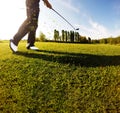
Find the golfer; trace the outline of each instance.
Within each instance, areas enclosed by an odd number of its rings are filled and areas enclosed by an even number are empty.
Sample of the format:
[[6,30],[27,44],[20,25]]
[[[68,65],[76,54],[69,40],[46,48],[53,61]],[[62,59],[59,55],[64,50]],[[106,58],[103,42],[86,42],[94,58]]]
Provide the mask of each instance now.
[[[13,38],[13,39],[10,40],[10,47],[13,52],[17,52],[18,50],[18,44],[21,39],[27,34],[28,34],[27,46],[25,47],[28,49],[34,50],[38,50],[37,46],[36,48],[34,44],[35,43],[36,31],[36,30],[38,26],[38,20],[40,8],[39,10],[39,4],[40,0],[26,0],[26,6],[27,14],[27,18],[23,23],[18,30],[18,31]],[[48,0],[43,0],[44,4],[49,8],[52,9],[52,5],[50,4]]]

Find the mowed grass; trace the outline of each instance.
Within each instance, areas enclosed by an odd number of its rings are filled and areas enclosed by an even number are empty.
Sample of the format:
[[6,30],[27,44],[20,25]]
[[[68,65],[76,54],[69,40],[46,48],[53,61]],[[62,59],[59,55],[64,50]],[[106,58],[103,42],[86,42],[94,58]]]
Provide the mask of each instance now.
[[26,47],[26,42],[21,42],[19,45],[19,50],[17,54],[13,54],[9,48],[9,42],[0,42],[0,103],[0,113],[120,113],[120,46],[114,45],[101,45],[75,44],[53,43],[46,43],[48,42],[43,43],[37,42],[36,44],[40,49],[40,51],[36,51],[26,50],[25,45]]

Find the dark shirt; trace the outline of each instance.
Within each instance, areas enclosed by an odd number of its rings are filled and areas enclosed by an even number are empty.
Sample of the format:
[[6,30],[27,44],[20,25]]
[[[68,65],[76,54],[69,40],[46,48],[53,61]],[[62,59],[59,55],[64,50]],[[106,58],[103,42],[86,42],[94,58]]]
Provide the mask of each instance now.
[[33,9],[35,8],[39,8],[39,4],[40,0],[26,0],[26,6]]

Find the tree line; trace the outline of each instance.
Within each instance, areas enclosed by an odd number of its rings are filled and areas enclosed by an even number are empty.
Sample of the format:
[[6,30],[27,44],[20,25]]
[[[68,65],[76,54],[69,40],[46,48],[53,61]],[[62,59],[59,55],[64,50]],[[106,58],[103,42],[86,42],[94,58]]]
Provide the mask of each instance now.
[[77,43],[87,43],[91,44],[95,43],[102,44],[120,44],[120,36],[116,37],[113,37],[103,38],[95,40],[93,38],[93,40],[89,37],[87,38],[86,36],[82,36],[78,33],[80,32],[71,31],[67,31],[63,30],[61,31],[62,35],[60,35],[59,31],[55,29],[54,32],[54,41],[66,42]]
[[92,43],[107,44],[120,44],[120,36],[116,37],[103,38],[98,40],[92,40]]
[[100,41],[99,39],[100,43],[107,44],[120,44],[120,36],[114,38],[113,37],[100,39]]
[[91,38],[90,37],[86,38],[86,36],[82,36],[78,33],[80,32],[70,31],[62,30],[61,33],[63,35],[60,35],[59,31],[55,29],[54,32],[54,41],[57,42],[64,42],[68,43],[66,42],[77,43],[91,43]]
[[72,43],[83,43],[88,44],[86,43],[91,44],[120,44],[120,36],[116,37],[103,38],[99,39],[92,39],[89,37],[87,38],[86,36],[82,36],[78,33],[80,32],[70,31],[62,30],[61,33],[57,30],[55,28],[54,33],[53,40],[48,40],[45,35],[46,34],[40,33],[40,35],[37,39],[36,37],[36,41],[47,42],[45,41],[49,42],[53,41],[51,42],[57,42]]

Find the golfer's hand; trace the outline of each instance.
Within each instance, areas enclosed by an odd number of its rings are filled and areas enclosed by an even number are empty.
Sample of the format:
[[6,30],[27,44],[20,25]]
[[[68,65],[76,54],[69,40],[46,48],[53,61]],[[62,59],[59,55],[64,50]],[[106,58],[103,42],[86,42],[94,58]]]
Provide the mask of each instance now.
[[52,9],[52,5],[47,1],[49,0],[43,0],[45,5],[49,8]]

